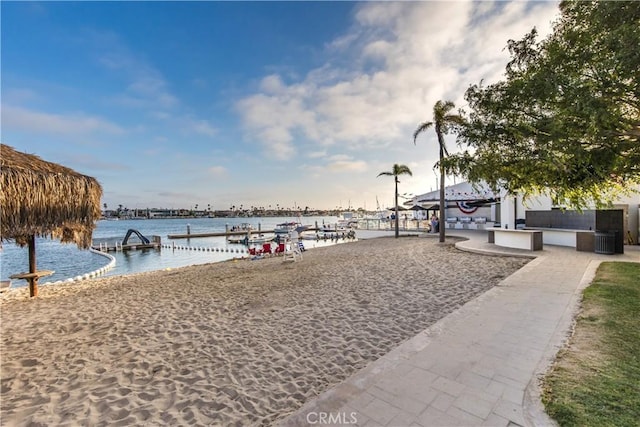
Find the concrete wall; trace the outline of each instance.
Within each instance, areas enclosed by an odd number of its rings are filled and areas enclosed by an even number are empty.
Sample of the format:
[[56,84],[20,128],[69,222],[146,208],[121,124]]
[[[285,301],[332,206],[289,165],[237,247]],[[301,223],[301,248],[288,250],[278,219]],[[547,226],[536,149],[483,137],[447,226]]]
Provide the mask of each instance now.
[[[521,196],[513,197],[504,191],[501,193],[500,216],[501,228],[515,229],[516,219],[526,219],[526,211],[542,211],[546,210],[551,211],[552,207],[552,202],[550,197],[544,195],[531,198],[523,203]],[[629,236],[635,244],[639,244],[640,230],[640,186],[637,186],[634,193],[621,197],[613,203],[613,209],[624,209],[624,242],[628,243]],[[568,226],[565,228],[583,229],[582,227]],[[595,206],[590,206],[587,210],[595,210]],[[547,227],[549,225],[530,225],[535,226]]]
[[596,211],[590,210],[581,212],[564,210],[555,210],[529,210],[525,212],[526,220],[526,227],[533,227],[556,228],[582,230],[595,230],[596,222]]

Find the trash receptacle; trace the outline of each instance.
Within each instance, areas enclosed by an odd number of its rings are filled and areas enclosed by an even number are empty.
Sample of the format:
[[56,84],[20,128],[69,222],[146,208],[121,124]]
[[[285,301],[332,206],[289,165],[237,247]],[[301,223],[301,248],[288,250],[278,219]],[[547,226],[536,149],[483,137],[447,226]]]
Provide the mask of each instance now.
[[594,245],[595,253],[602,254],[615,254],[615,232],[611,232],[595,231],[595,240]]

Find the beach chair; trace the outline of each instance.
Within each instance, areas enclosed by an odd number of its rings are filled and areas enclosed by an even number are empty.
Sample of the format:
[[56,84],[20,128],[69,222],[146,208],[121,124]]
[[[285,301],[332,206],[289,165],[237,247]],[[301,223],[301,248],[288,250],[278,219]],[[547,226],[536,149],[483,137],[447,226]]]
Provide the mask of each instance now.
[[272,252],[271,243],[265,243],[263,244],[262,253],[266,256],[271,256],[272,254]]
[[262,250],[256,249],[258,248],[249,248],[248,251],[251,256],[257,256],[262,254]]
[[285,250],[285,243],[279,243],[275,250],[275,255],[284,254]]

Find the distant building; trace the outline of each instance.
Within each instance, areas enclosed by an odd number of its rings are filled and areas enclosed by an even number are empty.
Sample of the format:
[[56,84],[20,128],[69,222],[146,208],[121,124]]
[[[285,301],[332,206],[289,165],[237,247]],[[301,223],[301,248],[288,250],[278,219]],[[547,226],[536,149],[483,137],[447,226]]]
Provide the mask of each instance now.
[[[470,221],[475,223],[477,218],[481,222],[486,221],[490,227],[494,223],[500,221],[500,213],[499,206],[500,198],[499,194],[494,193],[489,186],[485,184],[473,185],[468,182],[463,182],[454,185],[445,187],[445,216],[444,221],[450,220],[447,222],[452,225],[460,219],[465,217],[465,221]],[[419,206],[427,210],[416,211],[415,217],[419,219],[425,219],[434,213],[438,216],[439,210],[439,190],[435,190],[427,193],[416,196],[406,204],[412,206]]]

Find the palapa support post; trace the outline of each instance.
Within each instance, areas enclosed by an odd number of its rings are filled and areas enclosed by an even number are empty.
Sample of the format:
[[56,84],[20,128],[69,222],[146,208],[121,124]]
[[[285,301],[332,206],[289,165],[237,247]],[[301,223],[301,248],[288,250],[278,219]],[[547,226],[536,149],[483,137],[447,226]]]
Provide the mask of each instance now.
[[[29,260],[29,273],[36,273],[36,262],[35,239],[35,235],[30,235],[28,244]],[[38,293],[38,277],[36,274],[33,278],[29,279],[29,285],[30,297],[36,297]]]

